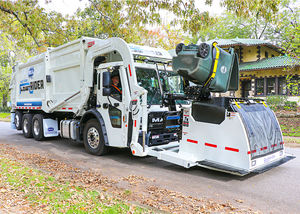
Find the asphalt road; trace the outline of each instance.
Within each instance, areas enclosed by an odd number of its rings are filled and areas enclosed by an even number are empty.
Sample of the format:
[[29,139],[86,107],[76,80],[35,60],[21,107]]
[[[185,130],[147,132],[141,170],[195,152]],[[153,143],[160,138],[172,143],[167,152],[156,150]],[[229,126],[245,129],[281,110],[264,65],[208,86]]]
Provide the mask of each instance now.
[[298,158],[292,160],[283,165],[261,174],[257,174],[240,177],[210,170],[199,167],[187,169],[149,157],[140,158],[138,157],[133,157],[128,149],[114,149],[110,154],[100,157],[90,155],[86,153],[82,144],[75,143],[70,140],[66,140],[58,138],[39,142],[29,139],[24,138],[21,131],[17,131],[10,128],[10,123],[4,122],[0,122],[0,143],[15,146],[20,150],[33,153],[49,153],[51,157],[88,169],[99,169],[104,175],[114,177],[127,176],[133,174],[155,179],[158,184],[162,187],[196,197],[202,197],[211,198],[221,202],[229,201],[234,204],[239,203],[235,201],[243,201],[242,206],[249,207],[267,213],[300,213],[300,148],[286,148],[287,152],[296,155]]

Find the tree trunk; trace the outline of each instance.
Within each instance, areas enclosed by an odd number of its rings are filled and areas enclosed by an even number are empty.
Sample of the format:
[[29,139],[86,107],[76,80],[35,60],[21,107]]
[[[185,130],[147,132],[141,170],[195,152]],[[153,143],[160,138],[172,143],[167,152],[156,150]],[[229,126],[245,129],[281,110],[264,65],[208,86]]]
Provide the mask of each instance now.
[[2,99],[2,106],[3,108],[7,108],[7,95],[5,94],[3,94]]

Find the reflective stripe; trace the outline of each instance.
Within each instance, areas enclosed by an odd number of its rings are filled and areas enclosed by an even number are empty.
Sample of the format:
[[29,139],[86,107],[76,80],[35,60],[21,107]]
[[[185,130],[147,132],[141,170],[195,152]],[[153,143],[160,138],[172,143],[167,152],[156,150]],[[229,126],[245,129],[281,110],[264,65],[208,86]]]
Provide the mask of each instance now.
[[217,145],[208,143],[205,143],[205,146],[214,147],[212,148],[217,148]]
[[239,152],[239,149],[229,147],[225,147],[225,150],[236,152]]
[[198,141],[190,139],[187,139],[187,142],[198,144]]
[[266,148],[268,147],[265,147],[261,148],[261,151],[268,149]]
[[256,150],[251,150],[253,151],[248,151],[248,153],[246,154],[256,153]]
[[132,76],[130,64],[128,65],[129,71],[130,76]]

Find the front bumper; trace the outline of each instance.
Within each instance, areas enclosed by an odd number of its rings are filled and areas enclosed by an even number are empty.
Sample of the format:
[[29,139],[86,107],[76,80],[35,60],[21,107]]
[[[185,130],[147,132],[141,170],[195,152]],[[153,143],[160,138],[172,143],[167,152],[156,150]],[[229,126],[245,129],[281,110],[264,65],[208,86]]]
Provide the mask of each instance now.
[[244,176],[251,173],[262,173],[267,171],[273,168],[281,165],[295,158],[295,156],[290,154],[284,153],[284,151],[283,150],[278,152],[253,160],[252,160],[250,164],[254,164],[255,160],[255,166],[249,169],[244,169],[222,164],[207,160],[197,162],[197,165],[203,167],[218,171],[220,171],[236,175],[243,176]]

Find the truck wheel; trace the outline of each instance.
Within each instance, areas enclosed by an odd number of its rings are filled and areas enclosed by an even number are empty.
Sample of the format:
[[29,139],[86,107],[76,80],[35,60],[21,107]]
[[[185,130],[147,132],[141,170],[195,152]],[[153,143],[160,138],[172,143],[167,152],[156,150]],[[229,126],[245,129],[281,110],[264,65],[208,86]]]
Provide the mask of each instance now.
[[22,112],[18,111],[16,111],[14,121],[15,125],[17,130],[22,130],[22,116],[23,116]]
[[23,135],[27,138],[31,138],[32,136],[32,119],[33,115],[31,114],[24,114],[22,120],[22,127]]
[[108,152],[108,148],[105,146],[103,134],[99,123],[97,120],[98,119],[90,119],[86,124],[84,128],[84,133],[83,139],[85,148],[87,152],[92,154],[94,155],[98,155],[98,156],[106,154]]
[[32,133],[35,140],[40,141],[44,139],[43,122],[43,115],[41,114],[35,114],[32,119]]

